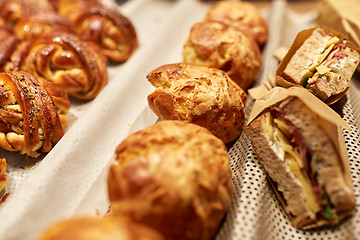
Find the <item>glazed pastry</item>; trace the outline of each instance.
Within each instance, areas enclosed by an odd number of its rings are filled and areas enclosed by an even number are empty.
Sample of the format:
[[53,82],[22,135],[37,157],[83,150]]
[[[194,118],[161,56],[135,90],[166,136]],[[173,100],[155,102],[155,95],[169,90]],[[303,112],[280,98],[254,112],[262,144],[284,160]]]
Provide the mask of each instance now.
[[232,187],[232,181],[229,157],[226,147],[223,142],[214,136],[203,127],[181,121],[163,121],[128,136],[116,149],[116,162],[111,165],[108,176],[108,189],[112,212],[113,216],[128,216],[137,222],[154,228],[164,235],[165,239],[180,240],[199,240],[212,239],[218,231],[221,222],[231,203]]
[[18,20],[14,27],[14,32],[19,39],[23,40],[34,40],[43,35],[52,31],[59,31],[61,32],[66,31],[70,31],[71,21],[53,12],[48,12],[44,13],[40,13],[33,15],[22,17]]
[[310,91],[319,98],[329,104],[341,98],[348,90],[348,86],[352,76],[356,69],[360,61],[360,49],[354,44],[348,40],[344,35],[324,26],[319,26],[314,28],[303,30],[298,34],[289,50],[281,62],[276,72],[277,78],[277,83],[281,86],[288,87],[294,85],[299,85],[304,87]]
[[162,236],[154,230],[136,223],[127,218],[121,217],[114,218],[110,217],[105,218],[85,217],[78,217],[57,222],[48,228],[39,236],[38,240],[57,240],[61,239],[72,240],[87,240],[91,239],[102,240],[165,240]]
[[4,189],[7,181],[7,174],[6,176],[7,165],[6,160],[2,158],[0,158],[0,192]]
[[245,90],[251,86],[254,78],[260,68],[261,62],[261,57],[259,48],[254,41],[254,40],[243,33],[225,24],[214,21],[196,23],[191,29],[190,35],[184,44],[183,57],[185,63],[192,63],[220,69],[228,73],[231,79],[236,82],[239,86]]
[[112,60],[118,62],[124,62],[131,56],[138,46],[137,36],[133,26],[130,20],[114,9],[110,9],[102,5],[99,1],[93,0],[53,0],[52,3],[57,10],[59,14],[71,20],[73,24],[72,28],[75,33],[83,39],[95,42],[100,48],[102,53]]
[[263,47],[266,43],[268,39],[268,29],[267,24],[261,15],[259,11],[253,3],[244,1],[219,1],[210,9],[206,16],[204,20],[206,21],[213,20],[222,22],[231,26],[239,30],[244,32],[250,36],[254,38],[254,39],[260,47]]
[[106,84],[108,80],[107,71],[107,59],[101,54],[96,46],[91,43],[82,41],[75,34],[64,32],[52,32],[42,36],[33,42],[23,42],[12,55],[6,70],[23,70],[29,72],[37,77],[42,82],[50,81],[57,84],[70,95],[78,99],[85,100],[90,100],[96,97]]
[[3,72],[5,71],[6,65],[8,62],[12,53],[14,52],[20,42],[20,41],[6,26],[2,25],[4,27],[0,27],[0,43],[1,41],[0,48],[0,71]]
[[164,65],[150,72],[147,77],[151,84],[156,87],[156,90],[148,96],[148,102],[150,107],[159,118],[163,120],[180,120],[196,124],[206,128],[226,143],[233,141],[241,134],[244,128],[245,120],[245,106],[247,97],[244,91],[231,80],[226,73],[220,70],[191,64],[178,63],[174,64]]
[[59,115],[51,97],[46,90],[35,77],[25,72],[14,72],[10,73],[0,73],[0,85],[2,94],[0,100],[1,107],[0,110],[0,147],[9,151],[18,151],[23,154],[33,157],[38,157],[41,152],[49,152],[54,145],[60,140],[64,133],[64,129]]
[[46,0],[10,0],[12,1],[6,0],[0,0],[0,15],[10,27],[13,27],[15,24],[21,17],[28,16],[39,13],[44,12],[54,12],[54,10],[50,3]]

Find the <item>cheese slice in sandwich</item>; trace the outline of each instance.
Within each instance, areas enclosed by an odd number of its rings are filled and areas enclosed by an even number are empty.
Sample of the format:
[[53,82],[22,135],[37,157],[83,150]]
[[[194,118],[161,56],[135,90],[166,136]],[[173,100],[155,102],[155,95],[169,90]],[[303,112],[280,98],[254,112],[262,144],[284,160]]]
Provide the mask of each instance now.
[[299,33],[294,41],[287,54],[281,62],[277,70],[277,81],[280,86],[293,85],[300,85],[308,89],[319,98],[324,101],[334,96],[341,95],[347,91],[349,82],[360,61],[360,51],[358,47],[346,39],[344,35],[324,26],[319,26],[314,28],[305,30]]
[[337,149],[320,122],[319,116],[310,109],[298,97],[289,97],[277,104],[266,109],[249,124],[246,130],[256,154],[268,177],[279,199],[295,227],[303,229],[307,229],[325,225],[335,225],[342,219],[350,214],[356,205],[352,182],[350,181]]

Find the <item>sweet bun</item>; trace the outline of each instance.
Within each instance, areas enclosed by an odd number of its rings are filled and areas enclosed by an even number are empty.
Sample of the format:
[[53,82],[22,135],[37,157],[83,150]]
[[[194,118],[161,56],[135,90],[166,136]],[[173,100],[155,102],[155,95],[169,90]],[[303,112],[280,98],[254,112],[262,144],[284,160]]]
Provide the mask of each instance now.
[[210,9],[205,17],[204,21],[213,20],[220,21],[246,33],[250,36],[253,37],[257,44],[261,47],[265,45],[268,39],[268,29],[267,24],[254,4],[249,2],[241,1],[219,1]]
[[129,216],[135,221],[155,229],[164,235],[165,239],[180,240],[199,240],[212,239],[218,231],[220,224],[230,205],[232,192],[232,180],[229,157],[224,143],[214,136],[205,128],[192,124],[180,121],[162,121],[128,136],[116,149],[116,163],[111,164],[108,176],[108,191],[113,216]]
[[183,52],[183,59],[185,63],[192,63],[220,69],[228,73],[231,79],[236,82],[239,86],[245,90],[251,86],[254,78],[261,66],[261,56],[259,48],[252,38],[230,26],[220,22],[215,21],[199,22],[191,28],[191,32],[184,45]]
[[101,240],[165,240],[162,236],[154,230],[144,226],[135,223],[129,219],[125,218],[113,218],[109,217],[105,218],[85,217],[77,217],[58,222],[51,226],[42,233],[38,240],[88,240],[92,239]]
[[245,123],[245,113],[244,108],[246,101],[246,93],[230,79],[226,73],[218,69],[183,63],[176,63],[161,66],[148,74],[147,77],[151,84],[156,87],[156,90],[148,96],[148,102],[150,107],[159,118],[163,120],[180,120],[190,122],[199,125],[208,129],[216,136],[226,143],[233,141],[242,133]]
[[0,192],[4,189],[7,181],[7,174],[6,176],[7,165],[6,160],[2,158],[0,158]]

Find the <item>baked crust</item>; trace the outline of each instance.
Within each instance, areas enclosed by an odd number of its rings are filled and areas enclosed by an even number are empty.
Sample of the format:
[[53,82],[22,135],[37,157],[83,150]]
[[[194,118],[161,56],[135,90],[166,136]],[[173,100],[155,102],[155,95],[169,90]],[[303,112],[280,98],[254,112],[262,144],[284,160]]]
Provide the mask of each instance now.
[[59,14],[67,18],[72,21],[72,30],[84,40],[93,42],[97,44],[103,54],[107,56],[110,59],[117,62],[124,62],[134,53],[138,46],[138,42],[135,29],[130,20],[115,9],[111,9],[106,7],[96,0],[52,0],[51,2],[57,10]]
[[50,95],[35,77],[26,72],[13,72],[11,73],[0,73],[1,89],[1,95],[0,102],[1,106],[0,115],[0,147],[10,151],[18,151],[22,154],[28,155],[32,157],[40,156],[40,152],[49,152],[51,149],[60,139],[64,135],[64,131],[61,119]]
[[103,218],[87,217],[77,217],[57,222],[49,227],[39,236],[38,240],[58,240],[62,239],[73,240],[90,240],[88,239],[105,240],[115,239],[122,240],[165,240],[162,236],[154,230],[136,223],[127,218],[121,217],[114,218],[110,217]]
[[98,48],[92,43],[83,41],[76,35],[68,32],[52,31],[33,41],[25,41],[21,43],[11,57],[10,62],[5,68],[11,71],[24,70],[34,75],[42,82],[54,82],[70,95],[78,99],[85,100],[90,100],[96,97],[107,83],[108,79],[107,70],[107,58],[100,53]]
[[266,43],[268,39],[268,29],[267,24],[254,4],[250,2],[240,1],[219,1],[211,8],[205,17],[204,21],[214,20],[222,22],[231,26],[239,30],[244,32],[255,40],[260,47],[263,47]]
[[7,164],[5,159],[1,158],[0,159],[0,194],[5,187],[7,180],[6,169],[7,171]]
[[226,73],[220,70],[191,64],[180,63],[176,63],[162,66],[150,72],[147,77],[151,84],[156,87],[156,90],[148,96],[148,102],[150,107],[159,118],[163,120],[180,120],[190,122],[206,128],[226,143],[233,141],[242,133],[245,123],[245,111],[244,109],[247,97],[244,91],[231,80]]
[[253,39],[249,37],[242,32],[237,30],[234,28],[220,22],[215,21],[199,22],[191,28],[191,32],[184,45],[183,52],[183,59],[185,63],[191,63],[220,69],[226,72],[232,80],[236,82],[241,88],[245,90],[251,86],[254,78],[261,66],[261,56],[259,48]]
[[232,185],[230,163],[226,147],[223,142],[214,136],[206,129],[196,125],[180,121],[162,121],[129,136],[116,148],[116,163],[110,166],[108,178],[108,191],[113,215],[129,216],[137,222],[155,228],[164,235],[165,239],[197,240],[212,239],[218,230],[221,222],[231,203]]

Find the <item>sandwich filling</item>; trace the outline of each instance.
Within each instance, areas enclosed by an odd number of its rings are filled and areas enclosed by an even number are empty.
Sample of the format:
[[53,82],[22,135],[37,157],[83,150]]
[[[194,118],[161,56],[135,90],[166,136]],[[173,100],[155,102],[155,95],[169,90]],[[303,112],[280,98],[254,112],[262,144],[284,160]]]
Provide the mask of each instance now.
[[[333,37],[328,40],[323,52],[316,58],[308,68],[308,70],[303,76],[301,81],[303,86],[308,89],[313,89],[318,87],[318,85],[323,85],[323,87],[330,87],[327,85],[331,82],[339,82],[343,79],[346,80],[346,74],[344,70],[344,66],[348,65],[348,61],[351,61],[351,59],[347,58],[348,53],[347,52],[351,50],[346,47],[347,40],[345,39],[340,40],[338,37]],[[330,96],[324,96],[325,99]]]
[[266,125],[266,131],[267,135],[270,139],[274,152],[276,152],[280,159],[284,159],[287,168],[301,186],[306,199],[306,204],[316,218],[325,218],[329,220],[334,219],[334,210],[324,187],[320,186],[318,179],[318,174],[315,169],[315,165],[321,161],[321,157],[316,152],[316,150],[312,150],[307,147],[304,137],[300,131],[285,115],[279,107],[272,107],[269,111],[265,113]]

